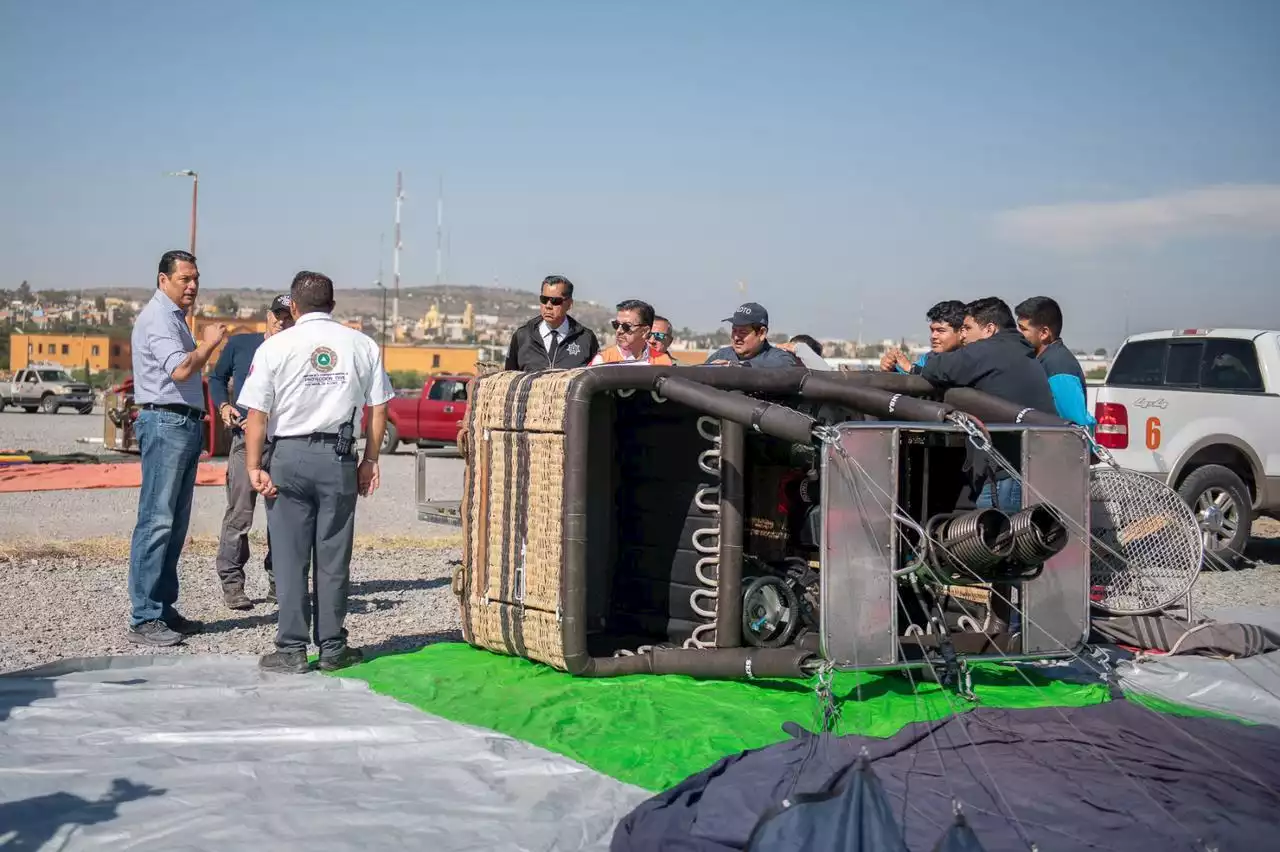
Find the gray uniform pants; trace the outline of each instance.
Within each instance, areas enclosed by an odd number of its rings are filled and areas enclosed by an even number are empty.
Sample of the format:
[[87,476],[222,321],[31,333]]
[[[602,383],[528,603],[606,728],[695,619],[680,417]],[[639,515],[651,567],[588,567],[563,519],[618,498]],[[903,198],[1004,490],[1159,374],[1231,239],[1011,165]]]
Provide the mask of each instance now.
[[[284,651],[306,650],[314,616],[314,642],[324,657],[341,651],[346,644],[347,633],[343,626],[346,615],[357,496],[357,461],[352,453],[340,459],[335,453],[335,439],[311,438],[284,438],[274,442],[268,471],[279,493],[266,501],[278,602],[277,648]],[[308,568],[314,563],[315,593],[308,595]]]
[[[232,438],[227,464],[227,505],[222,524],[216,560],[216,569],[224,589],[243,588],[245,583],[245,568],[250,556],[248,537],[253,521],[258,494],[250,483],[246,466],[245,440],[242,433],[235,433]],[[270,550],[270,535],[268,531],[267,552],[264,559],[264,567],[269,579],[272,577],[272,558]],[[264,449],[263,459],[264,467],[269,465],[271,446],[269,442]]]

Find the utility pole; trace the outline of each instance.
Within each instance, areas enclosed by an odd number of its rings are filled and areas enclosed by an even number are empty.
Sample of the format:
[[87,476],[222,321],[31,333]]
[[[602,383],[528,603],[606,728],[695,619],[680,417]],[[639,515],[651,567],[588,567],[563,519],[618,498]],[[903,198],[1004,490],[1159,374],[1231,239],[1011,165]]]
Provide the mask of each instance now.
[[397,189],[395,209],[395,242],[393,252],[393,267],[394,289],[392,316],[393,335],[398,328],[399,312],[400,270],[400,253],[402,248],[401,229],[401,209],[404,196],[402,185],[402,176],[400,171],[397,171]]

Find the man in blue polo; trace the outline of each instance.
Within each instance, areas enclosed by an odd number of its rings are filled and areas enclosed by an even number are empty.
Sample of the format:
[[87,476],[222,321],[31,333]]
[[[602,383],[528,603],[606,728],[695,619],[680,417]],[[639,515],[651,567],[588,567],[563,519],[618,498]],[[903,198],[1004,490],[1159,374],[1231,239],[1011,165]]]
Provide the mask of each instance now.
[[1077,359],[1062,341],[1063,315],[1059,304],[1050,297],[1032,297],[1019,304],[1015,309],[1019,330],[1034,349],[1036,357],[1045,369],[1058,416],[1067,421],[1092,430],[1096,424],[1096,420],[1088,409],[1085,377]]
[[[222,587],[225,605],[234,610],[251,610],[255,604],[245,593],[245,567],[249,558],[248,534],[252,526],[258,493],[250,483],[245,464],[245,440],[243,426],[247,411],[237,400],[248,376],[254,355],[266,338],[293,326],[290,296],[285,295],[274,298],[267,312],[265,333],[246,333],[229,336],[210,378],[210,396],[220,418],[233,435],[227,463],[227,507],[224,514],[216,560],[216,568]],[[268,578],[268,602],[276,601],[275,586],[268,533],[267,553],[264,558],[264,568]]]
[[731,317],[723,321],[731,323],[731,344],[712,353],[705,363],[716,365],[732,365],[761,368],[785,368],[802,366],[797,358],[789,352],[770,344],[767,338],[769,319],[767,310],[761,304],[750,302],[739,306]]
[[187,535],[197,469],[203,446],[203,421],[205,417],[202,371],[226,335],[226,325],[214,323],[205,328],[198,346],[187,327],[187,316],[199,291],[199,273],[194,255],[184,251],[165,252],[159,263],[156,292],[138,315],[131,335],[134,401],[140,410],[134,426],[140,449],[142,478],[136,523],[131,542],[128,582],[132,619],[127,637],[131,643],[153,646],[179,645],[185,636],[201,632],[204,626],[181,615],[175,608],[179,593],[177,565]]

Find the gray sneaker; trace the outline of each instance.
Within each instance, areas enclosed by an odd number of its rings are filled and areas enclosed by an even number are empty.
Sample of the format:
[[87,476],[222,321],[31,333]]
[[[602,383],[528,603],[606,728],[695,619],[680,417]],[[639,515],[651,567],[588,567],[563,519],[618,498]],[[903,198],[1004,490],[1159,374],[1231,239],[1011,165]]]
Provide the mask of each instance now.
[[180,644],[185,637],[173,630],[161,620],[151,620],[130,628],[127,633],[128,640],[135,644],[157,647],[166,647]]

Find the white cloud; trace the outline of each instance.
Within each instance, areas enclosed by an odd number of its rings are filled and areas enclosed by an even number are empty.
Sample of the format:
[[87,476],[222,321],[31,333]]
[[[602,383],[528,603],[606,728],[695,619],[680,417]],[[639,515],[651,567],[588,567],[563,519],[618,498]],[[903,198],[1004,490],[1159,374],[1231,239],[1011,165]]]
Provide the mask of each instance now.
[[1125,201],[1071,203],[1020,208],[996,214],[994,223],[997,233],[1004,238],[1033,246],[1063,251],[1086,251],[1118,244],[1158,244],[1178,237],[1208,234],[1235,233],[1280,234],[1280,184],[1210,186],[1177,193]]

